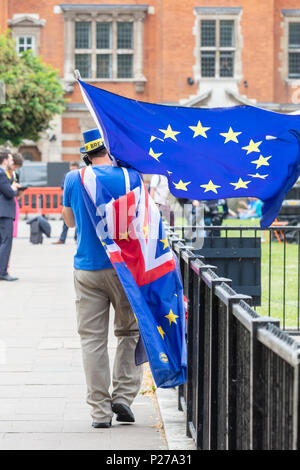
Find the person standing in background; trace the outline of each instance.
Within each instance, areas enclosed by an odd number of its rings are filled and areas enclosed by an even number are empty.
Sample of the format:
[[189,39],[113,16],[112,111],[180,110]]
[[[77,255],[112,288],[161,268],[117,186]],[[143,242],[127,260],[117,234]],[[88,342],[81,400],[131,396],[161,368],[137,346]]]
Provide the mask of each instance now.
[[[52,243],[56,245],[65,244],[69,227],[66,225],[64,221],[63,222],[63,226],[61,234],[58,241]],[[80,166],[78,162],[76,161],[71,161],[69,165],[69,171],[71,171],[78,170]],[[65,173],[62,184],[61,183],[61,188],[64,189],[65,178],[66,178],[67,173]],[[77,237],[77,233],[75,228],[75,233],[74,238],[76,241]]]
[[153,175],[151,179],[150,188],[150,195],[154,200],[161,214],[168,222],[170,226],[174,226],[174,211],[171,209],[168,201],[169,193],[168,179],[162,175]]
[[[6,174],[11,183],[16,182],[18,182],[16,171],[23,166],[24,160],[23,156],[19,153],[14,153],[12,156],[12,163],[8,165],[8,168]],[[24,192],[19,190],[18,195],[15,199],[15,203],[16,209],[15,217],[13,225],[13,238],[16,238],[18,234],[18,225],[20,209],[19,200],[22,196]]]
[[17,280],[18,278],[9,275],[7,270],[12,246],[13,232],[13,222],[15,218],[16,207],[15,202],[15,198],[17,197],[20,186],[16,181],[11,182],[7,176],[6,172],[9,166],[13,165],[13,158],[11,153],[7,150],[0,151],[0,280],[13,281]]

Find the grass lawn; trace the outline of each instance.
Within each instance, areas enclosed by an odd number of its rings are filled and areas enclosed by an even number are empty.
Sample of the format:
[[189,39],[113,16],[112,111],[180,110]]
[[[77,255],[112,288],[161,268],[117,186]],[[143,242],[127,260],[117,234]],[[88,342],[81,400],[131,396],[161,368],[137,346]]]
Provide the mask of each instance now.
[[[298,258],[299,256],[297,243],[286,243],[286,262],[284,271],[284,242],[279,243],[277,240],[269,243],[269,231],[259,230],[255,233],[261,237],[261,248],[262,252],[261,265],[261,277],[262,291],[261,306],[256,308],[257,312],[261,315],[269,316],[269,295],[270,297],[270,315],[280,320],[281,327],[286,328],[292,328],[299,327],[298,310],[298,290],[299,286],[298,273]],[[226,219],[223,225],[230,226],[250,226],[259,227],[259,221],[256,219],[246,221],[244,220]],[[270,272],[271,280],[269,287],[269,257],[271,249],[271,268]],[[255,231],[244,232],[244,236],[254,236]],[[227,236],[234,236],[235,231],[230,231]],[[285,297],[285,303],[282,301]]]
[[[270,316],[279,319],[282,328],[290,329],[299,328],[298,297],[299,282],[298,275],[298,264],[299,256],[297,243],[286,243],[286,268],[284,273],[284,242],[280,243],[276,241],[269,242],[269,231],[259,230],[259,223],[258,219],[248,220],[225,219],[223,226],[236,226],[240,227],[251,226],[258,228],[256,235],[261,237],[261,247],[262,251],[261,266],[261,278],[262,290],[261,307],[256,307],[256,311],[261,315],[269,316],[269,295],[270,297]],[[271,281],[269,290],[269,252],[271,248]],[[236,237],[240,235],[239,231],[233,230],[228,232],[228,236]],[[256,231],[244,231],[242,236],[254,236]],[[176,224],[181,225],[177,219]],[[283,300],[285,297],[285,305]]]

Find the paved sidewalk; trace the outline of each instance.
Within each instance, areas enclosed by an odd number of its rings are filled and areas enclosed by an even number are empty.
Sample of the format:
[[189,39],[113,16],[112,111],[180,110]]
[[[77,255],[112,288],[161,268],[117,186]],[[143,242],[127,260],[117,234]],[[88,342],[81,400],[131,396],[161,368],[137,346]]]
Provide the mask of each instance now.
[[[72,238],[68,238],[66,245],[55,246],[51,243],[57,239],[62,225],[60,221],[51,222],[53,233],[51,239],[44,239],[44,245],[31,245],[28,240],[29,226],[22,221],[19,230],[20,238],[14,241],[10,271],[12,275],[20,276],[20,280],[14,283],[0,282],[0,449],[80,449],[104,449],[109,450],[138,449],[161,450],[168,448],[161,430],[160,415],[154,399],[150,396],[139,394],[132,407],[136,417],[136,425],[121,425],[114,421],[111,430],[93,430],[88,407],[85,403],[86,390],[81,360],[80,344],[76,330],[76,321],[72,272],[72,259],[75,248],[75,244]],[[110,332],[109,346],[112,358],[116,345],[111,327]]]

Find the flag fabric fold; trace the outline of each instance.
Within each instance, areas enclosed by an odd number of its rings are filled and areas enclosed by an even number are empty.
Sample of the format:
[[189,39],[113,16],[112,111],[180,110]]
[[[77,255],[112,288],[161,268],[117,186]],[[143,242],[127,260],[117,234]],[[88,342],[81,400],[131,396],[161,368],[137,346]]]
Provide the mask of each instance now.
[[255,197],[263,200],[261,227],[264,228],[270,225],[279,212],[284,197],[300,175],[300,116],[277,113],[250,106],[208,109],[158,105],[130,99],[108,92],[85,83],[79,80],[82,94],[91,113],[104,138],[105,144],[114,158],[133,167],[140,172],[148,174],[161,174],[167,177],[171,193],[176,197],[197,200],[222,199],[237,197]]
[[154,380],[157,386],[163,388],[174,387],[186,381],[185,315],[182,285],[174,257],[167,240],[160,214],[154,202],[150,197],[141,178],[139,186],[131,189],[131,176],[136,171],[123,168],[126,185],[126,194],[115,200],[101,180],[100,168],[88,166],[80,171],[83,198],[97,235],[114,267],[131,305],[136,318]]

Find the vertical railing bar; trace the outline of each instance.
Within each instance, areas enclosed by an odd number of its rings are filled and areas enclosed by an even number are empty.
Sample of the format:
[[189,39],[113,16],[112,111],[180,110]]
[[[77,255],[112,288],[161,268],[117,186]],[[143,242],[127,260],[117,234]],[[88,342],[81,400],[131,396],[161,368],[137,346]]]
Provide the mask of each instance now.
[[284,258],[283,263],[284,261],[283,272],[283,330],[285,329],[285,325],[286,321],[285,317],[286,305],[286,241],[285,232],[283,232],[284,244]]
[[298,231],[298,284],[297,289],[298,287],[297,298],[297,330],[299,330],[299,311],[300,293],[300,231]]
[[299,425],[298,421],[299,417],[299,364],[297,364],[293,369],[294,380],[293,387],[293,439],[292,450],[297,450],[298,445],[298,439]]
[[269,270],[268,289],[269,296],[268,301],[268,316],[272,315],[271,314],[271,260],[272,260],[271,256],[271,252],[272,240],[271,242],[272,234],[272,229],[270,228],[268,229],[269,233]]
[[[254,232],[255,243],[255,247],[256,249],[258,244],[257,239],[258,241],[257,234],[257,230],[256,228]],[[255,283],[257,282],[256,275],[257,271],[255,269]],[[256,312],[256,304],[254,304],[254,309]]]

